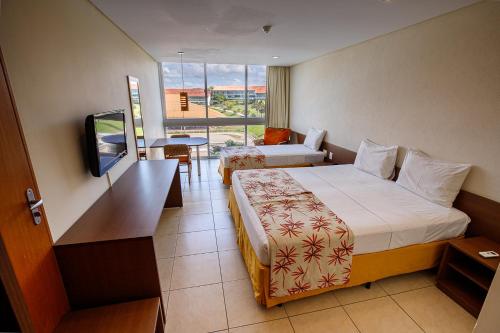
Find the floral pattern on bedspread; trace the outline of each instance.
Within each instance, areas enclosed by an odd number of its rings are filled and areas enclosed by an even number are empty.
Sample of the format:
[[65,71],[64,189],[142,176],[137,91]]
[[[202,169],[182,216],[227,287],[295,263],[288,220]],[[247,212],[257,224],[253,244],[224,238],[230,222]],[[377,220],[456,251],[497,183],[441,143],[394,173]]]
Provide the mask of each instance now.
[[312,193],[304,188],[285,171],[277,169],[239,170],[237,176],[267,235],[271,260],[271,276],[270,297],[278,297],[348,283],[350,278],[354,240],[354,235],[349,227],[333,212],[327,207]]
[[235,147],[226,147],[221,149],[221,153],[227,156],[230,164],[226,166],[232,171],[236,170],[251,169],[260,169],[264,168],[265,159],[265,155],[256,147],[244,146],[239,146]]

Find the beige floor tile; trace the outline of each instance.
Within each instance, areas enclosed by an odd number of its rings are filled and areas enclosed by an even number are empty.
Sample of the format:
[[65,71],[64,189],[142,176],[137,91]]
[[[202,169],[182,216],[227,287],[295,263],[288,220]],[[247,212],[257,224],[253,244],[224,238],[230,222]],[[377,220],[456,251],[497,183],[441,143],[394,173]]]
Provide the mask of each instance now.
[[294,333],[293,329],[288,319],[280,319],[272,321],[256,324],[236,328],[232,328],[228,331],[231,333]]
[[207,201],[211,200],[211,195],[209,191],[195,191],[191,192],[184,192],[183,195],[183,203],[192,202]]
[[326,309],[328,308],[340,306],[340,304],[333,292],[329,292],[322,294],[287,303],[284,304],[286,312],[290,316],[295,315]]
[[168,310],[168,303],[169,295],[169,291],[163,291],[162,293],[162,297],[164,309],[164,314],[166,317],[166,314]]
[[161,216],[161,218],[168,218],[176,216],[180,216],[182,212],[181,208],[174,207],[176,208],[169,208],[163,209]]
[[173,264],[172,280],[170,285],[170,289],[177,289],[221,282],[221,278],[218,255],[215,251],[214,253],[199,254],[180,257],[176,257]]
[[338,307],[291,317],[289,318],[296,333],[315,333],[320,332],[343,333],[354,333],[358,332],[355,326],[342,307]]
[[172,271],[173,263],[174,259],[157,259],[159,274],[162,291],[168,291],[170,288]]
[[236,235],[234,229],[233,229],[227,228],[229,229],[220,229],[216,230],[217,242],[217,246],[219,251],[229,250],[238,248],[236,241]]
[[228,186],[224,185],[222,182],[222,178],[220,178],[216,180],[210,180],[209,182],[209,186],[210,190],[217,190],[228,189]]
[[231,214],[228,212],[222,212],[220,213],[214,213],[213,215],[215,227],[215,229],[221,229],[230,228],[234,227],[234,223]]
[[244,263],[243,259],[239,250],[230,250],[226,251],[219,251],[219,257],[222,276],[222,281],[229,281],[241,279],[247,279],[249,278],[246,267]]
[[175,253],[177,234],[161,235],[154,235],[154,241],[155,253],[157,258],[169,258],[173,257]]
[[212,208],[214,213],[225,212],[229,212],[228,204],[228,200],[226,199],[212,199]]
[[183,185],[183,189],[182,187],[183,192],[189,192],[204,191],[209,192],[210,188],[209,186],[209,182],[193,182],[189,183],[185,182]]
[[194,333],[198,332],[203,333],[227,329],[227,325],[222,286],[221,284],[203,286],[170,291],[166,323],[166,333],[181,333],[185,332]]
[[161,217],[156,230],[155,233],[156,236],[174,234],[178,233],[178,229],[180,221],[181,216],[174,216],[164,217],[164,213]]
[[202,231],[186,233],[178,234],[177,245],[175,251],[175,256],[181,256],[200,253],[213,252],[217,251],[217,246],[216,242],[215,233],[213,229],[208,231]]
[[212,210],[211,201],[200,201],[198,202],[186,202],[182,208],[182,215],[188,215],[199,214],[212,213]]
[[472,332],[476,319],[468,313],[464,309],[435,287],[428,287],[391,296],[426,332],[432,333],[434,332],[451,333]]
[[180,218],[179,233],[197,231],[210,230],[214,230],[214,225],[213,218],[212,214],[208,213],[208,214],[184,215]]
[[286,313],[282,307],[275,307],[268,309],[257,303],[253,295],[253,291],[250,280],[235,280],[237,281],[223,282],[229,326],[230,327],[234,327],[262,322],[286,317]]
[[387,295],[385,291],[376,283],[372,283],[370,289],[368,289],[363,286],[359,286],[340,289],[333,292],[337,298],[342,305],[363,301],[375,298],[382,297]]
[[427,271],[421,271],[423,272],[418,272],[396,276],[384,279],[377,281],[377,284],[383,288],[388,294],[394,294],[412,290],[430,286],[434,285],[434,276],[431,272]]
[[229,190],[227,189],[218,189],[220,190],[211,189],[210,191],[211,199],[214,200],[226,200],[227,202],[229,195]]
[[392,332],[397,333],[406,332],[404,333],[417,332],[423,332],[408,315],[388,296],[385,297],[366,301],[343,306],[357,327],[362,332],[379,333],[388,333]]

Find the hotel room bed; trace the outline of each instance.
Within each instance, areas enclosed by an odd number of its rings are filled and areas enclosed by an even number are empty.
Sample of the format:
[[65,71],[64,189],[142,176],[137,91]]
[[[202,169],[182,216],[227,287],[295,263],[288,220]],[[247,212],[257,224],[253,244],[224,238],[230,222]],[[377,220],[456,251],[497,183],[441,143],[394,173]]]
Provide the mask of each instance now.
[[383,180],[359,170],[352,165],[338,165],[321,167],[284,169],[305,188],[309,190],[350,227],[355,236],[351,281],[346,285],[315,290],[298,295],[271,298],[268,293],[269,257],[268,239],[256,213],[249,201],[236,174],[232,176],[232,186],[230,198],[230,207],[235,223],[238,235],[238,242],[251,277],[257,301],[269,307],[280,303],[342,287],[357,285],[393,275],[416,271],[433,267],[437,264],[446,240],[462,236],[470,220],[466,214],[454,208],[446,208],[428,201],[388,180]]
[[[265,156],[264,165],[265,168],[302,167],[309,166],[313,164],[324,160],[324,156],[323,152],[314,150],[305,146],[304,144],[284,144],[282,145],[265,145],[255,147]],[[223,151],[221,150],[219,172],[223,179],[223,183],[227,185],[231,185],[231,175],[234,170],[229,167],[231,156]]]

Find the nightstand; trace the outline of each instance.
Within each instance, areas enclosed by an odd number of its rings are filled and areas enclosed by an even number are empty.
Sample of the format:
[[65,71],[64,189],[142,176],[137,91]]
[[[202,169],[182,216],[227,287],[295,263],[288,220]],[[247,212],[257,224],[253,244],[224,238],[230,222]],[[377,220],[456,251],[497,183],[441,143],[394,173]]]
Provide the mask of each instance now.
[[469,312],[476,317],[478,316],[500,261],[499,257],[495,258],[486,259],[480,256],[477,252],[491,250],[500,253],[500,244],[492,241],[484,237],[473,237],[450,241],[445,250],[440,266],[437,278],[437,287],[458,303]]
[[320,161],[322,162],[318,162],[312,163],[312,165],[313,167],[324,166],[336,165],[338,164],[331,161]]

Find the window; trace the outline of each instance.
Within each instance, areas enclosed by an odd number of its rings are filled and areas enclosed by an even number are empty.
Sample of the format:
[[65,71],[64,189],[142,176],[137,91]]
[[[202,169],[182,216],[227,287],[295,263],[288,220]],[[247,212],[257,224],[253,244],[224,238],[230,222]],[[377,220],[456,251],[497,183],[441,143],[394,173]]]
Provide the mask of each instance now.
[[[206,112],[205,81],[204,72],[204,64],[192,63],[184,63],[184,83],[182,80],[182,71],[180,63],[164,63],[163,68],[166,116],[166,118],[171,119],[198,118],[206,118]],[[180,91],[184,91],[188,93],[188,99],[189,111],[181,111],[180,102]]]
[[241,118],[245,117],[245,65],[212,64],[207,64],[207,79],[209,99],[209,104],[213,112],[209,113],[209,117],[226,118]]
[[[216,64],[186,63],[182,69],[180,63],[162,63],[165,103],[165,129],[167,136],[183,133],[193,136],[207,137],[209,141],[208,149],[203,150],[201,156],[218,157],[221,147],[239,145],[253,145],[253,140],[263,138],[265,114],[266,88],[266,66],[260,65]],[[180,92],[186,92],[188,96],[188,111],[182,111],[180,105]],[[184,72],[184,83],[181,77]]]
[[266,66],[256,65],[248,65],[248,86],[247,90],[248,98],[248,117],[259,118],[264,118],[265,114],[266,92]]

